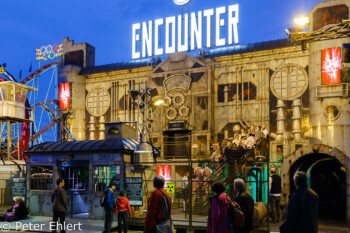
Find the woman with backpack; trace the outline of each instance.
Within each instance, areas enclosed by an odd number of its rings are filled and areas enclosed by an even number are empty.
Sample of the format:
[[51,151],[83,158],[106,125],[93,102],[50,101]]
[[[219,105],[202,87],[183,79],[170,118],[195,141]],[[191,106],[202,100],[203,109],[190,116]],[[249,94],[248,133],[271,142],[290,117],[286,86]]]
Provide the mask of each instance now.
[[214,196],[210,198],[210,207],[207,226],[207,233],[233,233],[233,230],[229,228],[228,219],[228,211],[231,205],[231,201],[227,194],[223,191],[225,191],[225,187],[223,183],[221,182],[215,182],[212,186],[212,191],[214,192]]

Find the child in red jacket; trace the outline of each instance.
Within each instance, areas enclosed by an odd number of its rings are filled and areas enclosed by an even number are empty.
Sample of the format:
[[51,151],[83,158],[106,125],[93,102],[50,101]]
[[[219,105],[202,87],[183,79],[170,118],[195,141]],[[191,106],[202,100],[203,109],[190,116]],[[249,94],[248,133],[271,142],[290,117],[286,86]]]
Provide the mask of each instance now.
[[124,226],[123,229],[124,229],[124,233],[127,233],[127,229],[128,215],[128,213],[131,218],[132,216],[132,214],[128,198],[126,196],[126,192],[125,190],[121,190],[120,193],[120,197],[117,199],[116,204],[115,214],[116,216],[118,212],[118,233],[121,233],[122,231],[122,226]]

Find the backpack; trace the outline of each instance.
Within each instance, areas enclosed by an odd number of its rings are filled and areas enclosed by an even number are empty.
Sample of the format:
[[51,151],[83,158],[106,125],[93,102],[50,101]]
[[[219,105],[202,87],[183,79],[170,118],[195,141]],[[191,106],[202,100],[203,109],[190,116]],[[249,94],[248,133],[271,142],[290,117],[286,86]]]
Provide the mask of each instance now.
[[106,193],[105,195],[104,191],[100,198],[100,206],[103,207],[105,206],[105,199]]
[[245,218],[244,214],[241,210],[241,208],[238,203],[234,202],[231,202],[231,204],[228,210],[228,215],[227,213],[228,219],[228,225],[229,229],[233,229],[242,228],[245,222]]
[[171,198],[167,195],[160,191],[162,194],[161,201],[160,199],[160,204],[161,214],[160,223],[165,221],[169,219],[171,219],[170,210],[171,202]]

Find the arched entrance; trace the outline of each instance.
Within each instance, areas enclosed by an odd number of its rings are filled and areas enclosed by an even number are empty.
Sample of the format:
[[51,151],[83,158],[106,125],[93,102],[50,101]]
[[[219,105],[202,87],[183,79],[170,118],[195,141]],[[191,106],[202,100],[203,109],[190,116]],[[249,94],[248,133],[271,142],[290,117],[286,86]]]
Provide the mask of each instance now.
[[[293,184],[292,178],[297,171],[303,171],[307,173],[308,177],[308,186],[312,188],[319,196],[320,200],[319,205],[319,217],[321,218],[328,219],[345,220],[346,212],[346,170],[338,160],[328,155],[324,154],[315,153],[306,155],[298,159],[290,168],[290,184]],[[290,193],[295,191],[294,185],[290,185]]]
[[308,186],[312,188],[319,196],[320,200],[319,207],[319,217],[325,219],[349,220],[349,190],[347,190],[347,185],[349,181],[349,175],[347,171],[349,171],[349,160],[344,153],[337,149],[324,145],[317,144],[319,145],[311,145],[303,147],[288,156],[282,166],[282,181],[284,192],[284,198],[287,198],[295,189],[293,182],[293,176],[298,171],[303,171],[307,173],[308,177]]

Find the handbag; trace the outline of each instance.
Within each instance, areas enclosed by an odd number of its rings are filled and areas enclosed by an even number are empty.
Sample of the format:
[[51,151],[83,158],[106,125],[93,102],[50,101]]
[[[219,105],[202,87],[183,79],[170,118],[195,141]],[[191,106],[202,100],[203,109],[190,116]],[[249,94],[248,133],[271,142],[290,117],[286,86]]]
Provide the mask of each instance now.
[[[170,218],[156,225],[156,229],[157,233],[176,233],[176,231],[175,229],[171,218],[169,214],[169,216]],[[171,213],[170,212],[168,205],[168,202],[164,196],[166,195],[162,192],[162,201],[164,201],[165,206],[167,213]]]
[[176,231],[173,224],[172,219],[169,219],[161,223],[156,225],[156,227],[157,233],[176,233]]

